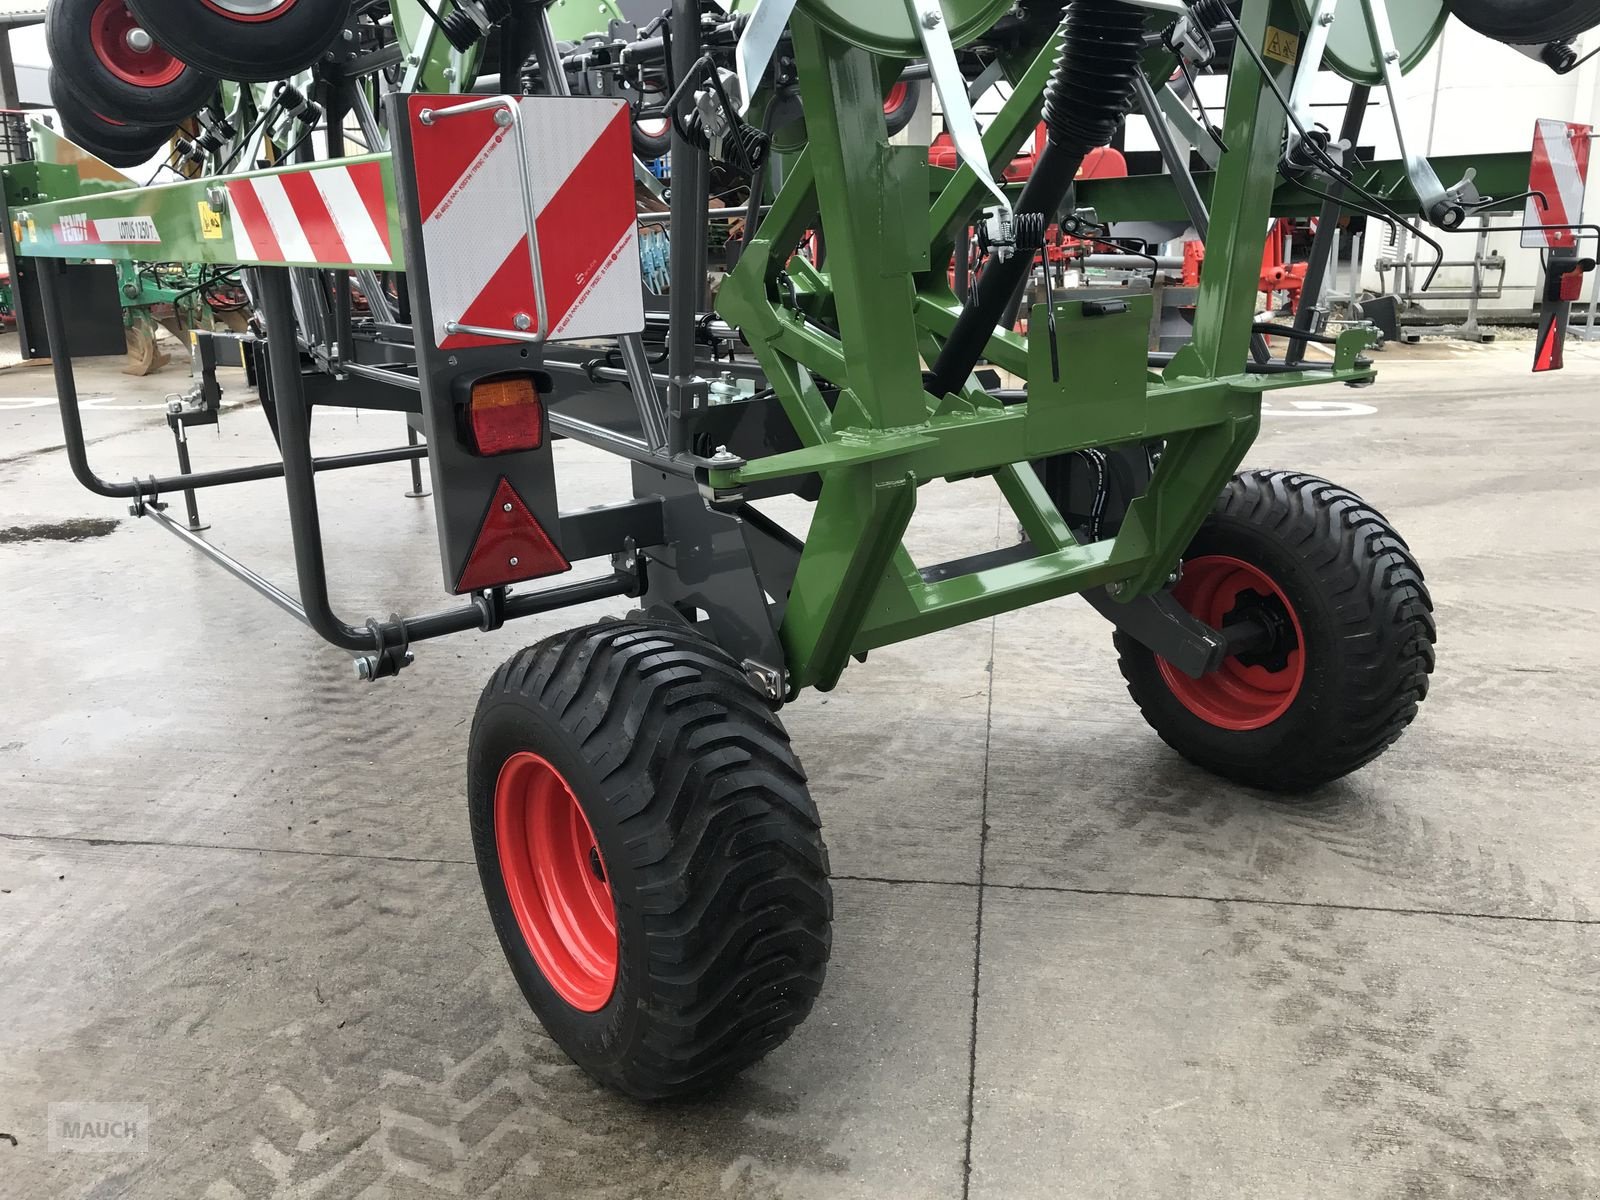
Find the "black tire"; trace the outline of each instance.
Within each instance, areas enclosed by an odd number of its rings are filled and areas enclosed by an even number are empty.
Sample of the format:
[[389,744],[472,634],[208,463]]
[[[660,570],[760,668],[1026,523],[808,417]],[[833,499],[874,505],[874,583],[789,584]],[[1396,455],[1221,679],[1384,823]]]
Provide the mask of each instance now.
[[648,163],[659,160],[670,152],[673,140],[673,133],[669,124],[665,129],[656,129],[657,123],[653,121],[649,123],[652,128],[647,128],[636,119],[632,127],[633,151],[641,161]]
[[1217,775],[1263,790],[1302,793],[1346,776],[1378,758],[1409,727],[1426,695],[1435,660],[1436,626],[1424,575],[1403,539],[1381,515],[1355,495],[1315,476],[1254,470],[1232,480],[1185,556],[1186,569],[1236,563],[1261,576],[1268,585],[1234,600],[1226,587],[1216,590],[1217,606],[1251,604],[1276,618],[1279,641],[1259,655],[1230,660],[1224,670],[1265,681],[1277,703],[1268,703],[1253,720],[1220,725],[1205,703],[1194,703],[1195,687],[1138,642],[1119,632],[1115,639],[1128,689],[1151,727],[1179,754]]
[[885,100],[885,117],[889,135],[893,136],[903,131],[910,123],[920,106],[922,97],[922,83],[916,80],[898,82]]
[[[692,1095],[719,1085],[781,1044],[808,1014],[821,988],[831,945],[832,902],[827,856],[802,768],[776,715],[729,656],[688,628],[632,621],[604,623],[563,634],[523,651],[500,668],[483,692],[471,732],[468,787],[474,847],[488,906],[505,954],[532,1009],[561,1048],[594,1079],[631,1097],[650,1100]],[[531,753],[557,773],[592,830],[594,870],[614,899],[614,983],[598,991],[589,1011],[566,998],[541,967],[512,903],[499,841],[497,793],[513,765]]]
[[62,82],[53,68],[49,74],[49,89],[53,104],[61,119],[62,131],[69,140],[113,166],[124,169],[141,166],[150,161],[167,142],[172,132],[170,128],[121,124],[108,120],[84,105],[73,90]]
[[[632,136],[634,151],[638,158],[647,163],[660,159],[671,151],[673,139],[673,131],[669,120],[651,121],[649,129],[642,125],[637,115],[638,106],[636,106],[632,129]],[[663,92],[649,92],[641,98],[640,105],[654,108],[662,105],[667,97]]]
[[352,0],[283,0],[284,8],[250,16],[251,3],[232,2],[244,11],[231,14],[220,0],[127,0],[132,11],[163,46],[184,61],[212,75],[241,82],[272,82],[311,68],[343,33],[350,14]]
[[174,127],[206,105],[217,89],[217,79],[181,62],[159,44],[140,54],[106,36],[105,21],[114,17],[120,20],[120,0],[51,0],[46,16],[46,38],[53,69],[88,108],[107,120],[154,127]]
[[1450,0],[1450,7],[1454,16],[1479,33],[1511,45],[1535,45],[1573,37],[1600,25],[1600,7],[1592,0]]

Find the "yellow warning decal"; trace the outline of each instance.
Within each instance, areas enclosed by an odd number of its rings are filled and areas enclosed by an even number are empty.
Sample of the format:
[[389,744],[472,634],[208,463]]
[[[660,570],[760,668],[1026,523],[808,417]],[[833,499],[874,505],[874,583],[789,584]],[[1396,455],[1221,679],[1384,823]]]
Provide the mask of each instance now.
[[224,236],[222,215],[205,200],[200,200],[198,204],[201,236],[203,240],[222,240]]
[[1273,26],[1269,26],[1264,51],[1266,57],[1281,63],[1292,66],[1299,62],[1301,41],[1299,36]]

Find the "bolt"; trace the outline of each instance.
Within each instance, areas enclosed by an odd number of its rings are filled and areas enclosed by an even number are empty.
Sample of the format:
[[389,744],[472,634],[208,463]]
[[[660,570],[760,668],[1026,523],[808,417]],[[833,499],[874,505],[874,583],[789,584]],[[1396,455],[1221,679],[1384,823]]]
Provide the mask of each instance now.
[[1319,19],[1319,23],[1323,25],[1331,25],[1336,18],[1336,12],[1328,11],[1322,13]]
[[150,34],[141,27],[136,26],[128,30],[126,37],[126,42],[129,48],[136,53],[142,54],[150,52],[154,47],[154,42]]
[[716,448],[711,461],[720,462],[734,462],[738,461],[738,456],[734,455],[726,446],[720,446]]
[[923,16],[922,21],[923,26],[929,30],[937,29],[942,23],[943,19],[943,15],[941,11],[937,9],[928,10]]
[[1384,54],[1384,62],[1392,64],[1398,62],[1400,59],[1399,51],[1391,50]]
[[1108,585],[1107,590],[1108,594],[1113,597],[1120,597],[1126,590],[1126,585],[1120,582],[1116,582]]
[[225,187],[217,186],[207,188],[207,201],[211,208],[219,213],[225,213],[229,206],[229,196]]
[[448,81],[453,82],[456,77],[456,73],[453,67],[446,67],[443,72],[444,78]]
[[355,669],[358,680],[369,681],[373,679],[376,666],[376,661],[373,657],[368,656],[355,659]]
[[514,568],[518,567],[520,564],[519,558],[515,557],[511,557],[509,561],[509,565]]
[[505,503],[503,506],[503,511],[507,513],[513,513],[513,505],[510,503]]
[[525,313],[519,313],[515,315],[513,322],[515,328],[519,331],[526,331],[530,329],[532,325],[532,321],[529,315]]
[[459,366],[459,362],[456,356],[453,355],[448,358],[448,365],[453,367]]
[[425,126],[432,126],[435,122],[435,114],[433,109],[423,109],[418,116],[420,123]]
[[509,128],[513,123],[513,115],[507,108],[497,109],[494,115],[494,121],[497,126],[501,128]]

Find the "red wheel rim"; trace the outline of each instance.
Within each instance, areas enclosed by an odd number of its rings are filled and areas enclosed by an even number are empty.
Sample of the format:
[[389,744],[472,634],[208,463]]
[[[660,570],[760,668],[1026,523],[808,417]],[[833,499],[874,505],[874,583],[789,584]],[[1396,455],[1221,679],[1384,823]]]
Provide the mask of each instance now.
[[147,49],[136,49],[130,38],[139,35],[149,37],[121,0],[102,0],[89,21],[91,45],[100,61],[111,73],[124,82],[140,87],[160,88],[171,84],[180,78],[186,69],[183,63],[151,42]]
[[227,0],[201,0],[206,7],[228,20],[243,23],[263,23],[280,18],[297,4],[299,0],[279,0],[275,5],[266,0],[233,0],[233,7],[228,6]]
[[902,81],[896,83],[891,89],[884,102],[884,110],[886,115],[893,115],[903,106],[906,101],[908,93],[908,85]]
[[603,862],[591,828],[570,786],[556,769],[540,756],[526,751],[509,758],[498,777],[495,800],[496,843],[502,875],[517,924],[542,974],[561,998],[580,1011],[597,1012],[609,1002],[615,986],[619,957],[615,907]]
[[1214,628],[1221,628],[1227,617],[1253,596],[1280,603],[1294,632],[1295,646],[1282,669],[1249,664],[1231,656],[1218,671],[1196,680],[1162,660],[1157,660],[1162,677],[1177,699],[1197,717],[1222,729],[1241,732],[1261,729],[1282,718],[1298,697],[1305,680],[1305,640],[1299,617],[1281,588],[1259,568],[1229,556],[1206,556],[1187,561],[1174,595],[1187,611]]

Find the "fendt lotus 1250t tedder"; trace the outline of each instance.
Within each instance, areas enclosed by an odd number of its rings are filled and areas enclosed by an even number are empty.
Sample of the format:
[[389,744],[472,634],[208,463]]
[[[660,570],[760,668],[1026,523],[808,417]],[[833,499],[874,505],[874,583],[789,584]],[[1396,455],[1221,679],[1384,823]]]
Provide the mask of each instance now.
[[[1415,151],[1401,82],[1453,18],[1566,71],[1600,7],[1574,0],[654,0],[51,0],[48,29],[63,131],[76,146],[123,165],[168,153],[162,184],[126,187],[70,166],[74,150],[42,124],[5,174],[7,225],[40,289],[50,342],[64,346],[64,260],[183,262],[241,278],[253,307],[244,353],[282,459],[250,468],[192,470],[180,435],[218,418],[217,336],[196,336],[200,384],[169,416],[181,448],[179,472],[113,482],[91,469],[68,355],[54,357],[68,454],[81,483],[173,533],[354,658],[360,680],[394,677],[427,641],[606,598],[629,598],[630,617],[575,629],[523,650],[490,678],[472,724],[466,773],[472,837],[494,926],[526,998],[557,1042],[597,1080],[636,1097],[672,1097],[711,1087],[779,1045],[812,1009],[829,958],[832,900],[818,814],[778,713],[807,689],[828,690],[874,649],[1076,593],[1110,621],[1131,695],[1159,736],[1193,762],[1241,785],[1301,792],[1358,770],[1394,743],[1418,712],[1434,662],[1435,625],[1422,572],[1395,528],[1352,492],[1301,472],[1239,472],[1273,390],[1373,382],[1370,326],[1326,327],[1310,302],[1291,321],[1258,315],[1263,238],[1273,216],[1318,214],[1327,240],[1344,210],[1433,239],[1487,212],[1525,212],[1552,246],[1539,367],[1557,367],[1569,312],[1594,261],[1556,175],[1587,158],[1586,130],[1562,128],[1543,152],[1431,160]],[[464,599],[426,615],[347,621],[329,600],[316,492],[320,473],[404,460],[430,469],[445,592]],[[1152,288],[1038,295],[1037,262],[1063,236],[1147,254],[1118,235],[1119,222],[1179,221],[1206,245],[1190,341],[1179,353],[1151,354]],[[282,478],[299,581],[274,585],[198,534],[192,498],[204,488]],[[924,484],[992,479],[1018,518],[1017,544],[959,562],[917,563],[902,542]],[[315,458],[308,431],[317,404],[407,413],[410,443],[387,451]],[[563,511],[552,446],[566,438],[630,460],[633,492],[602,508]],[[1167,169],[1127,179],[1077,178],[1132,114],[1149,120]],[[1354,148],[1374,91],[1386,92],[1406,152],[1395,162],[1364,161]],[[934,95],[954,159],[890,134]],[[1331,71],[1353,86],[1343,129],[1319,126],[1309,100]],[[762,511],[778,495],[815,504],[803,539]],[[1227,78],[1221,125],[1194,104],[1202,74]],[[1011,183],[1005,170],[1038,129],[1031,174]],[[580,562],[599,562],[599,578],[559,580]]]

